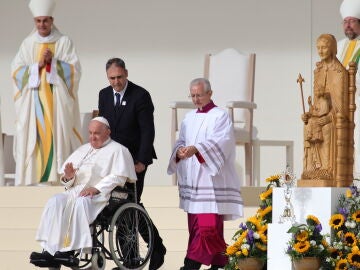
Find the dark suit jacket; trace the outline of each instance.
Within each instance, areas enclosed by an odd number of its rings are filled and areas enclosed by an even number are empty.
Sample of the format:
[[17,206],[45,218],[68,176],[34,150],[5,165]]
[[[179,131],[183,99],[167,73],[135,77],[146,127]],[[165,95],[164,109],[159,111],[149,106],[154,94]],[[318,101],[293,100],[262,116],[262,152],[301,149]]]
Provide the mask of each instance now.
[[111,130],[111,138],[123,145],[127,147],[132,155],[135,162],[139,161],[145,165],[151,164],[156,155],[153,145],[155,133],[153,112],[154,114],[154,108],[151,97],[148,91],[141,87],[129,81],[125,94],[122,99],[120,108],[116,114],[114,103],[114,97],[113,90],[111,86],[106,87],[99,92],[99,98],[98,102],[99,116],[105,117],[109,122]]

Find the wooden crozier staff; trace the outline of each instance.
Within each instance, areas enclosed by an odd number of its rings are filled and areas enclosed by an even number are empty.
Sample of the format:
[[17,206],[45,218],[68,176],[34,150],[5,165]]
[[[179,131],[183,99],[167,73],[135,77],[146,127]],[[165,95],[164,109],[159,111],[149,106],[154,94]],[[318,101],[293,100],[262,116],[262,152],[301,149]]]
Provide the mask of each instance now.
[[297,81],[298,84],[299,82],[301,93],[302,105],[303,109],[303,113],[305,114],[305,110],[304,99],[303,90],[302,83],[305,82],[305,81],[301,75],[300,73],[299,73]]

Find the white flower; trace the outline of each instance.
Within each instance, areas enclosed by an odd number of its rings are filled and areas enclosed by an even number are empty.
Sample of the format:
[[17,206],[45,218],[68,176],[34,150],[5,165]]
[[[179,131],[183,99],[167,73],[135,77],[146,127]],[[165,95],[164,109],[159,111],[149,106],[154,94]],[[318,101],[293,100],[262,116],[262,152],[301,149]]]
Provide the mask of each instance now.
[[241,247],[241,249],[244,249],[249,250],[250,249],[250,245],[248,244],[242,244]]
[[253,236],[255,239],[259,239],[260,237],[260,235],[256,232],[254,232]]
[[351,221],[351,224],[350,226],[353,230],[356,226],[356,222],[355,221]]
[[315,240],[311,240],[310,242],[311,246],[315,246],[316,245],[316,241]]

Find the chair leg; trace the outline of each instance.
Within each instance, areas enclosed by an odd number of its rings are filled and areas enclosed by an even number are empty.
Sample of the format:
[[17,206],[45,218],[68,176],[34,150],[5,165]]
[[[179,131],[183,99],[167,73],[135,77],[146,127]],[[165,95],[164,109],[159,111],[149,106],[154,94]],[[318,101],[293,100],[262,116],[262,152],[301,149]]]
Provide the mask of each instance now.
[[244,145],[245,149],[245,182],[247,186],[253,186],[253,151],[252,144],[248,143]]

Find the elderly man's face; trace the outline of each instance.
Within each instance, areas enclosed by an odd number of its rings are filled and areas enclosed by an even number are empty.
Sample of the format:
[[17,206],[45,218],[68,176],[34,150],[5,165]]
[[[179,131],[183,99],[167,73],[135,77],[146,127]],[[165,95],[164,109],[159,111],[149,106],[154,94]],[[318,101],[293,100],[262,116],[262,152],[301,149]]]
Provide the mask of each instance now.
[[360,35],[360,23],[359,19],[352,17],[346,17],[343,21],[343,29],[345,34],[348,39],[352,40],[356,38],[356,37]]
[[193,85],[190,90],[190,96],[192,99],[192,101],[197,108],[202,108],[209,103],[210,103],[212,92],[212,91],[205,92],[204,86],[202,83],[198,83],[200,84]]
[[47,16],[40,16],[34,18],[35,26],[40,36],[44,37],[48,36],[51,32],[51,30],[53,23],[53,17]]
[[104,124],[98,121],[92,120],[94,121],[90,121],[89,128],[89,141],[92,147],[96,149],[101,148],[103,144],[109,137],[110,133],[110,129]]

